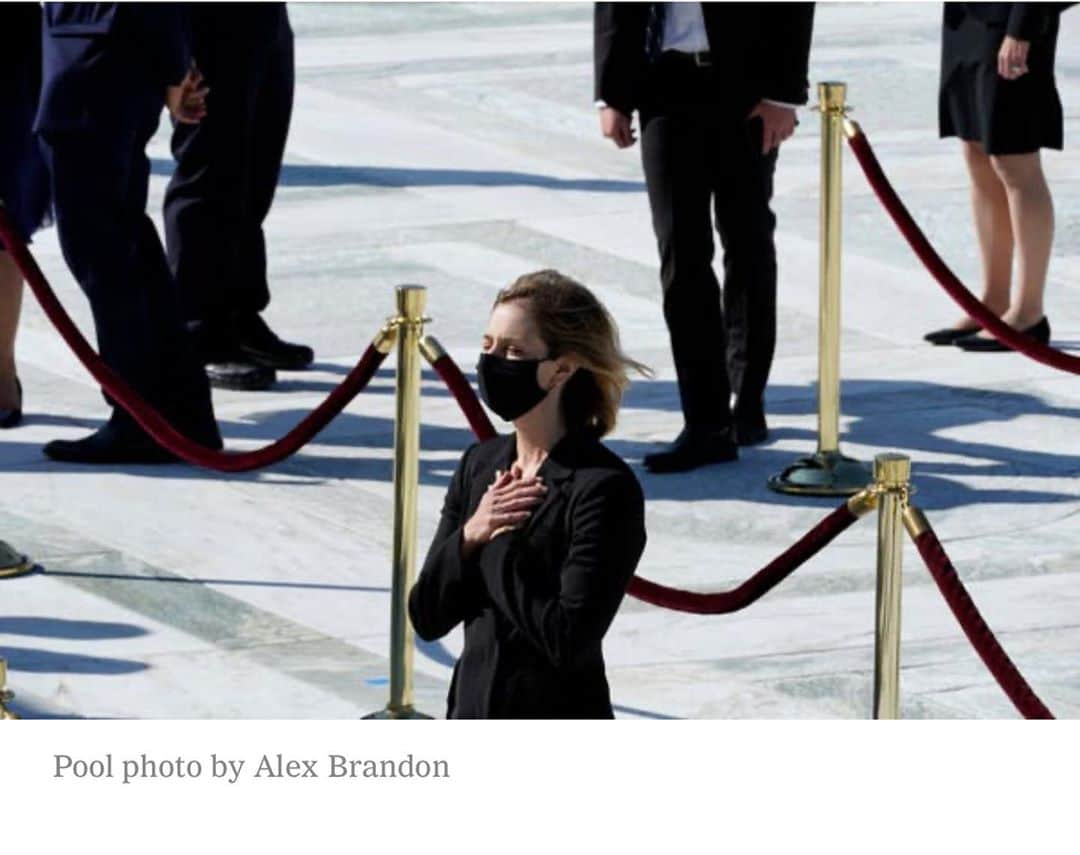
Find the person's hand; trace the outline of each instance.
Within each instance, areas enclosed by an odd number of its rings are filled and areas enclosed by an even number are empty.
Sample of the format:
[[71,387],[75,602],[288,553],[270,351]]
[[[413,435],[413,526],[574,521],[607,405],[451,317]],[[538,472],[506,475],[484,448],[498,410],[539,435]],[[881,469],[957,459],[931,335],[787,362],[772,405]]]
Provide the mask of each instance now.
[[179,85],[166,87],[166,105],[171,115],[175,121],[185,124],[198,124],[205,116],[207,111],[206,106],[206,97],[209,91],[208,87],[203,86],[203,77],[193,63],[186,75]]
[[630,117],[612,107],[603,107],[600,111],[600,123],[603,136],[612,139],[619,149],[630,147],[635,143],[636,139],[632,126]]
[[526,521],[547,492],[547,488],[539,478],[522,478],[519,469],[498,473],[494,481],[486,491],[473,515],[466,523],[463,530],[464,551],[466,556],[496,537],[519,527]]
[[763,127],[762,140],[762,154],[767,154],[774,149],[779,147],[781,143],[793,135],[797,122],[795,109],[763,101],[759,101],[747,118],[748,121],[757,118],[761,118]]
[[1017,39],[1011,36],[1005,36],[998,54],[998,72],[1001,77],[1008,80],[1016,80],[1029,71],[1027,63],[1030,42]]

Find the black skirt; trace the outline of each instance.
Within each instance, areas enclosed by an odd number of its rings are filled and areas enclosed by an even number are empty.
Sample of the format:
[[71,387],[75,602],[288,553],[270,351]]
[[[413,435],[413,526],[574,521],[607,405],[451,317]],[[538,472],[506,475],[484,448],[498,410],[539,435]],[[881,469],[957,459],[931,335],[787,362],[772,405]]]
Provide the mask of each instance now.
[[1043,148],[1060,150],[1063,146],[1063,112],[1054,76],[1054,60],[1059,22],[1057,14],[1047,14],[1040,32],[1031,37],[1027,73],[1015,81],[1006,80],[998,74],[997,56],[1007,31],[1007,16],[994,13],[1012,4],[982,4],[948,3],[945,9],[942,38],[941,83],[939,97],[939,131],[942,138],[955,136],[967,141],[980,143],[987,154],[1000,155],[1031,153]]

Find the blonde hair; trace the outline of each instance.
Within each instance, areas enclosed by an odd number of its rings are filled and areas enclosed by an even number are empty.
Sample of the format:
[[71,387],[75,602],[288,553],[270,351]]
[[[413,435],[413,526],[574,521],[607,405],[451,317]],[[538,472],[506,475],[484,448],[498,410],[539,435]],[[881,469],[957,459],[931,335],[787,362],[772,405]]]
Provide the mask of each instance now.
[[494,306],[516,301],[528,301],[528,310],[552,358],[572,354],[579,362],[578,369],[565,385],[562,394],[562,409],[568,430],[584,430],[600,438],[614,428],[623,394],[630,382],[628,373],[631,369],[646,377],[653,374],[648,367],[626,356],[620,347],[618,330],[609,312],[584,285],[550,268],[523,275],[497,294]]

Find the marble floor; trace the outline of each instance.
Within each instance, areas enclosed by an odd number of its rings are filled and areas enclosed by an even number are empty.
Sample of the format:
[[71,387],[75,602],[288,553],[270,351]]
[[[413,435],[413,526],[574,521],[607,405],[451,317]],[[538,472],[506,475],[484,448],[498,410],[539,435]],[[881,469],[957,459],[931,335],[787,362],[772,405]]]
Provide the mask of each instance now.
[[[592,286],[612,311],[632,354],[656,368],[656,379],[634,384],[610,446],[632,462],[647,495],[648,545],[638,572],[651,579],[702,591],[730,588],[782,550],[833,506],[830,501],[781,496],[766,489],[766,478],[815,447],[819,142],[814,112],[782,150],[776,180],[780,282],[779,344],[768,400],[772,440],[729,464],[678,477],[651,476],[641,468],[641,455],[680,430],[681,416],[659,299],[656,257],[637,148],[621,152],[599,136],[591,89],[591,9],[582,3],[289,4],[298,47],[295,110],[278,196],[267,225],[273,300],[266,317],[283,336],[312,343],[319,356],[312,372],[285,374],[268,393],[215,392],[215,403],[228,446],[249,449],[283,434],[340,380],[394,306],[395,284],[426,285],[432,334],[468,369],[495,289],[527,270],[554,266]],[[40,572],[0,583],[0,645],[19,712],[29,717],[252,718],[354,718],[382,707],[387,695],[393,360],[388,361],[369,390],[298,456],[262,473],[222,476],[182,466],[93,468],[50,463],[39,450],[51,438],[78,436],[104,418],[101,394],[29,298],[17,347],[28,421],[0,438],[0,536],[35,558]],[[846,453],[867,461],[883,450],[910,454],[918,496],[986,618],[1038,694],[1060,718],[1080,715],[1080,391],[1077,378],[1011,354],[967,354],[925,346],[921,333],[956,319],[957,310],[911,255],[849,155],[845,161],[842,443]],[[849,531],[761,602],[735,615],[700,618],[625,600],[604,645],[617,715],[628,717],[857,719],[870,716],[876,526],[868,519]],[[970,284],[979,276],[965,176],[957,144],[936,138],[939,4],[819,4],[809,79],[847,81],[850,102],[902,196],[949,263]],[[1009,718],[1016,714],[962,634],[912,547],[904,551],[902,714],[912,718]],[[1066,151],[1044,154],[1058,216],[1047,303],[1057,345],[1080,353],[1080,17],[1064,15],[1057,68],[1066,121]],[[471,438],[462,416],[432,375],[424,383],[419,540],[426,550],[455,461]],[[418,708],[439,716],[460,635],[415,650]],[[91,330],[88,306],[63,263],[53,230],[34,243],[39,261],[80,326]],[[157,222],[171,161],[164,127],[152,143],[151,210]]]

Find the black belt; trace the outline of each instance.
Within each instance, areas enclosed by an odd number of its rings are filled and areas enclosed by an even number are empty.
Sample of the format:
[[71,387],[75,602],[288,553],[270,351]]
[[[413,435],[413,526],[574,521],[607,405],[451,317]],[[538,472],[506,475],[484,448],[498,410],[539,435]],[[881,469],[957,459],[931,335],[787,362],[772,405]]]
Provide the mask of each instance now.
[[689,52],[674,50],[669,50],[661,53],[661,59],[668,60],[674,60],[701,68],[705,68],[712,67],[713,63],[710,51]]

